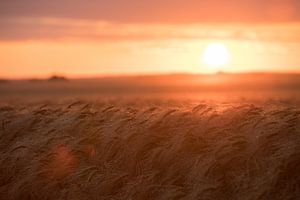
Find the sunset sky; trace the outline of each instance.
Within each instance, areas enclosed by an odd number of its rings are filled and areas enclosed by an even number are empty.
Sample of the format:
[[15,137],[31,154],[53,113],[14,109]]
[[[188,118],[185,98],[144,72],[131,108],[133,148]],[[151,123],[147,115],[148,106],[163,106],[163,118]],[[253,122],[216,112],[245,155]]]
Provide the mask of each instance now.
[[250,72],[254,71],[273,72],[300,72],[300,0],[150,0],[22,0],[1,0],[0,7],[0,77],[11,78],[38,77],[45,77],[54,74],[61,74],[73,77],[87,77],[116,74],[179,73],[211,73],[216,71],[204,63],[201,59],[207,45],[217,43],[227,47],[231,60],[218,70],[229,72]]

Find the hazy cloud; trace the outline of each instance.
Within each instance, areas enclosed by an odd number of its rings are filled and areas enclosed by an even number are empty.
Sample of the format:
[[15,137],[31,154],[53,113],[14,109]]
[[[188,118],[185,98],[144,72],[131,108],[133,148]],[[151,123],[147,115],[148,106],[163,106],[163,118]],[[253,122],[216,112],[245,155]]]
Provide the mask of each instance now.
[[0,4],[0,17],[40,17],[61,18],[94,19],[107,21],[133,23],[140,22],[175,23],[188,22],[192,23],[199,22],[277,22],[296,21],[300,20],[300,0],[162,0],[87,0],[11,0],[2,0]]
[[2,27],[0,34],[0,40],[116,40],[146,40],[169,39],[221,39],[275,41],[278,42],[300,42],[300,23],[259,24],[248,24],[246,25],[240,24],[165,24],[126,23],[118,24],[109,22],[92,20],[58,19],[53,18],[11,18],[7,19],[0,19],[0,27]]
[[[300,0],[179,0],[104,0],[2,0],[0,4],[0,40],[61,39],[86,39],[93,40],[97,39],[132,40],[138,40],[168,38],[180,38],[207,39],[222,38],[245,39],[250,40],[254,39],[269,40],[292,41],[299,40],[300,5]],[[277,26],[277,29],[256,29],[255,27],[272,23],[273,24],[288,23],[288,29]],[[211,29],[210,24],[216,23],[218,28]],[[228,24],[224,28],[220,24]],[[234,22],[236,23],[224,23],[226,22]],[[240,26],[235,26],[237,22]]]

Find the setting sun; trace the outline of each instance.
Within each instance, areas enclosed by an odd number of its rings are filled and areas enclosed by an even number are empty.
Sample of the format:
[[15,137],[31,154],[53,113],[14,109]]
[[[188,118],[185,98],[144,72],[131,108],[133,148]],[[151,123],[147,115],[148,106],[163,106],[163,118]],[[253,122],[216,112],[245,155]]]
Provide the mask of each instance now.
[[84,200],[89,199],[143,199],[147,200],[182,199],[186,200],[203,199],[275,200],[300,199],[300,0],[124,0],[0,0],[0,199],[45,199],[49,200],[64,199]]
[[219,68],[224,65],[228,63],[229,63],[230,59],[229,51],[228,50],[224,45],[220,44],[209,44],[206,48],[202,56],[202,60],[204,63],[205,64],[212,68]]

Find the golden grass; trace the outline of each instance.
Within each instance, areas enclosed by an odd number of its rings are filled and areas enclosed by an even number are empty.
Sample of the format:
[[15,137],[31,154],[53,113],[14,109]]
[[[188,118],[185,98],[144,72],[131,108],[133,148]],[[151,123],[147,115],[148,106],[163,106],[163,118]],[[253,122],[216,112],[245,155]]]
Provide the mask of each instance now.
[[300,195],[300,111],[298,107],[280,103],[258,104],[234,103],[196,103],[188,102],[129,100],[125,101],[85,101],[58,103],[42,103],[1,105],[0,113],[0,199],[243,199],[247,200],[260,199],[299,199]]

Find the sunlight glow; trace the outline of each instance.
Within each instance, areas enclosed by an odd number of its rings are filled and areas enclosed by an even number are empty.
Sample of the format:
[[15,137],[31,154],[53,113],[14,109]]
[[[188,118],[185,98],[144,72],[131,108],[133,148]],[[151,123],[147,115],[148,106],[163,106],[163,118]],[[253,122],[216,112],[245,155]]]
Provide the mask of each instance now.
[[210,68],[214,68],[215,69],[225,65],[229,63],[230,59],[229,51],[228,50],[224,45],[215,43],[216,44],[209,44],[206,48],[202,56],[202,60],[204,64],[208,65]]

